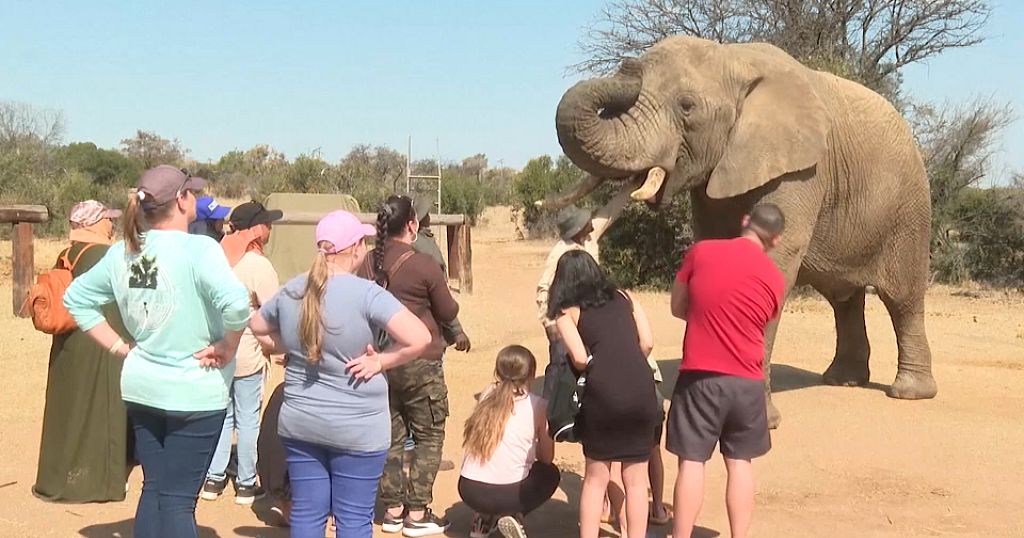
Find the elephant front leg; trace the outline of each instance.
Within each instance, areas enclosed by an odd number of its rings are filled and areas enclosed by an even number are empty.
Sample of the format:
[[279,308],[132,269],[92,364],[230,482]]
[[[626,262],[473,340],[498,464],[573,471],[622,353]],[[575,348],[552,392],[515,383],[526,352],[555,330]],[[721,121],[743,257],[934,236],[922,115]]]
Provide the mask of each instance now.
[[764,369],[765,380],[764,385],[767,408],[767,416],[769,429],[777,429],[781,422],[781,414],[773,403],[771,388],[771,358],[773,346],[778,327],[779,319],[775,319],[768,324],[765,329],[765,358],[763,367]]
[[870,347],[866,331],[864,312],[866,289],[862,287],[850,293],[840,294],[826,291],[824,294],[834,309],[837,338],[835,355],[832,363],[823,375],[824,382],[829,385],[846,386],[865,386],[870,378],[869,361]]
[[901,302],[879,293],[891,317],[896,335],[898,350],[898,371],[894,382],[887,391],[887,395],[893,398],[914,400],[934,398],[937,393],[937,385],[932,373],[930,348],[925,333],[923,296],[907,303]]

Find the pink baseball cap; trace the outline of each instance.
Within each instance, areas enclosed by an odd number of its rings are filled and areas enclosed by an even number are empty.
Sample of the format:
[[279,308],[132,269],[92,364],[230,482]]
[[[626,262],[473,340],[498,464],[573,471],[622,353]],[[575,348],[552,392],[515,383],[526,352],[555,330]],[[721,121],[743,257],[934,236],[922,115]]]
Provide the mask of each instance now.
[[326,215],[318,223],[316,229],[316,240],[318,244],[324,241],[333,244],[333,248],[324,254],[332,254],[347,249],[366,237],[376,235],[377,231],[374,226],[361,223],[357,217],[351,213],[343,210],[337,210]]
[[115,219],[123,215],[121,210],[107,208],[104,204],[95,200],[86,200],[75,205],[71,210],[69,219],[73,228],[79,228],[91,226],[103,219]]

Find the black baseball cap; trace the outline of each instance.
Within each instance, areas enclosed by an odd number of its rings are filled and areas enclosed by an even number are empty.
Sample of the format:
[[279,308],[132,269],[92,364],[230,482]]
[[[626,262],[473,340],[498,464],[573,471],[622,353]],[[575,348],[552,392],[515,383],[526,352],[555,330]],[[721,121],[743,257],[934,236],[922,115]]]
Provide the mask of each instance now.
[[229,221],[233,229],[238,230],[244,230],[260,224],[269,224],[282,218],[284,213],[280,210],[270,210],[260,203],[255,201],[251,201],[239,205],[235,207],[230,216]]

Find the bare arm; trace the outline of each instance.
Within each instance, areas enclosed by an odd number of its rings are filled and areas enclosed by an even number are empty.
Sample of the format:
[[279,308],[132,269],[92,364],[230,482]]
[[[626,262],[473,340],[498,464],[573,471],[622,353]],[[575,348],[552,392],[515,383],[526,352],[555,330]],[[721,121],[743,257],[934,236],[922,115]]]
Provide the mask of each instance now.
[[684,320],[687,320],[688,298],[688,285],[680,280],[676,280],[673,286],[671,297],[671,312],[674,317]]
[[578,330],[577,326],[579,315],[579,309],[575,306],[565,310],[563,315],[556,320],[556,325],[558,329],[561,339],[567,350],[574,366],[577,371],[582,371],[586,369],[587,363],[587,354],[586,349]]
[[536,457],[538,461],[549,464],[553,462],[555,448],[553,439],[548,433],[546,405],[539,405],[538,410],[535,414],[535,434],[537,441]]
[[636,325],[639,337],[639,341],[640,347],[645,356],[650,355],[654,345],[653,334],[645,312],[643,308],[629,292],[626,292],[633,306],[633,315]]

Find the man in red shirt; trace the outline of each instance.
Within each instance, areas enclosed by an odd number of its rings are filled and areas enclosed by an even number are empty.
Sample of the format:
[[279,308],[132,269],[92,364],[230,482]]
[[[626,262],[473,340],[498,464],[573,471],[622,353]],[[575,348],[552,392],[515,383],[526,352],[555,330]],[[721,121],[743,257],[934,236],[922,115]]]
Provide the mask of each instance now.
[[743,218],[741,236],[734,239],[700,241],[688,250],[678,273],[671,297],[672,315],[686,321],[680,376],[674,390],[668,420],[667,449],[679,457],[679,472],[675,487],[676,514],[673,537],[690,537],[703,500],[704,488],[704,467],[718,442],[728,471],[727,507],[732,537],[747,537],[754,505],[754,484],[751,460],[767,453],[771,446],[767,418],[763,367],[765,326],[779,315],[785,291],[785,277],[766,253],[778,245],[784,226],[784,217],[777,205],[760,204]]

